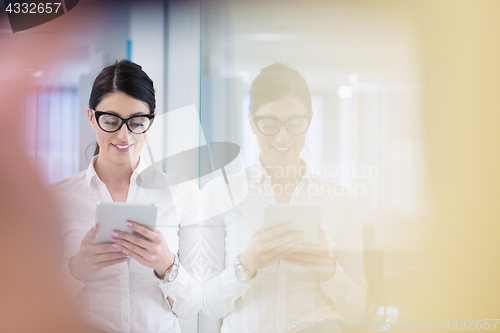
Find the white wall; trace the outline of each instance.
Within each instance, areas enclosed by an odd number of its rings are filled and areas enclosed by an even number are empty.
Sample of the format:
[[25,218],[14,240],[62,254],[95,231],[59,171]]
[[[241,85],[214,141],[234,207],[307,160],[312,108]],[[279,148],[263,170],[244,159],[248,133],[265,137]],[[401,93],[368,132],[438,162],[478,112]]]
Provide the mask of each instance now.
[[145,1],[141,2],[135,2],[131,4],[130,13],[130,38],[132,42],[132,55],[130,60],[142,66],[142,68],[148,75],[153,80],[156,93],[157,113],[161,114],[165,112],[164,103],[164,85],[165,81],[164,54],[164,15],[165,11],[163,2],[154,2]]

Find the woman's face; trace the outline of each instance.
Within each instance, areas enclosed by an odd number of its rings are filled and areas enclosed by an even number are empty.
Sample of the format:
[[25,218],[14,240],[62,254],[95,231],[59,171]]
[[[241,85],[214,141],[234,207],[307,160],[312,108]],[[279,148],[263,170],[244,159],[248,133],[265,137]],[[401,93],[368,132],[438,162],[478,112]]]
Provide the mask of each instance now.
[[[97,142],[100,148],[99,155],[101,162],[107,161],[118,164],[128,164],[134,166],[138,161],[140,152],[145,144],[146,134],[135,134],[130,132],[125,123],[117,132],[111,133],[105,132],[99,127],[91,110],[87,109],[88,118],[94,131],[96,131]],[[112,113],[124,119],[137,115],[150,113],[148,105],[145,103],[121,92],[115,92],[105,96],[97,106],[95,111],[100,111]]]
[[[293,135],[288,132],[284,126],[275,135],[267,136],[259,132],[250,114],[249,115],[249,120],[252,128],[252,132],[257,136],[257,140],[261,151],[261,161],[266,166],[280,166],[297,165],[300,161],[299,155],[305,144],[306,132],[299,135]],[[308,114],[307,108],[297,97],[289,95],[278,100],[260,106],[254,116],[263,117],[268,117],[276,119],[283,122],[294,117]]]

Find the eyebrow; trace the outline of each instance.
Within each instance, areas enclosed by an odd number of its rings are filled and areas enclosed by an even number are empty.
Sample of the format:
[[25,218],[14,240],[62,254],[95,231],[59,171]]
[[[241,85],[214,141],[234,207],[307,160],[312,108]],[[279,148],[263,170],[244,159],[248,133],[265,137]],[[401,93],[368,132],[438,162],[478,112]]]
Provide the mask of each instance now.
[[[278,118],[272,115],[266,114],[265,114],[261,116],[256,116],[254,117],[263,118],[269,118],[274,119],[280,121]],[[291,116],[284,120],[284,121],[288,121],[288,120],[300,117],[307,117],[308,115],[309,114],[304,115],[300,114],[296,114],[296,115]]]
[[[141,111],[142,112],[137,112],[130,115],[129,117],[135,116],[138,115],[146,115],[150,113],[146,113]],[[120,117],[120,116],[117,112],[110,110],[106,110],[105,112],[115,115]]]

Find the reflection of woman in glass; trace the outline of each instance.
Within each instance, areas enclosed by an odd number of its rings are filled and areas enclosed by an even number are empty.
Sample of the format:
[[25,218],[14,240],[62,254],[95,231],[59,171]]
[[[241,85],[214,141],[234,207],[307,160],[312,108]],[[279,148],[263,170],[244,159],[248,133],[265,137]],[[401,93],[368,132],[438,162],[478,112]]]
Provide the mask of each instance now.
[[[298,156],[304,146],[306,134],[312,117],[311,98],[307,83],[299,73],[281,64],[274,64],[262,70],[253,83],[250,94],[250,113],[248,117],[261,151],[260,159],[246,170],[249,193],[243,202],[234,208],[212,218],[210,222],[220,228],[209,228],[205,233],[207,249],[204,253],[208,263],[203,288],[203,310],[209,317],[218,318],[224,317],[222,332],[281,332],[296,331],[307,328],[307,322],[323,322],[322,328],[334,328],[333,322],[358,317],[364,309],[366,289],[362,266],[361,228],[353,216],[353,200],[332,184],[309,172],[306,163]],[[264,206],[277,205],[324,205],[324,217],[321,225],[319,245],[301,244],[302,235],[285,224],[263,232]],[[226,189],[223,181],[216,180],[208,184],[204,191],[209,201],[204,203],[207,213],[212,216],[221,211],[217,193],[225,193]]]
[[[88,169],[54,185],[56,192],[62,196],[64,222],[64,270],[75,294],[91,325],[100,331],[111,332],[180,332],[177,316],[190,317],[197,313],[201,304],[201,295],[198,281],[188,273],[197,259],[190,251],[195,249],[199,241],[195,233],[184,233],[182,238],[178,234],[181,226],[196,221],[198,209],[198,194],[196,186],[187,184],[181,190],[185,202],[174,205],[168,186],[163,189],[145,189],[138,184],[145,166],[138,156],[145,144],[146,132],[152,124],[155,116],[155,99],[153,83],[141,67],[127,60],[123,60],[103,69],[94,82],[87,111],[89,122],[96,134],[98,144],[95,155]],[[159,206],[156,232],[131,221],[125,226],[146,237],[115,231],[109,244],[96,245],[93,241],[98,229],[95,225],[96,202],[155,203]],[[158,182],[169,183],[171,176],[154,171],[147,174]]]

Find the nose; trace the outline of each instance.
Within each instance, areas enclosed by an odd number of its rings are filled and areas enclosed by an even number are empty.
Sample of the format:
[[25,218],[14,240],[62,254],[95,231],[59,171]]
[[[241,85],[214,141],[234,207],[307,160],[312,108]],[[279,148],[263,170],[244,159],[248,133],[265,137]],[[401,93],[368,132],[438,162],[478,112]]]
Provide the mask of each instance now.
[[275,139],[277,142],[284,143],[288,141],[289,139],[289,134],[285,127],[283,125],[280,129],[280,130],[276,135]]
[[116,132],[117,134],[117,138],[122,141],[125,142],[129,142],[130,132],[127,127],[126,124],[123,124],[121,128]]

